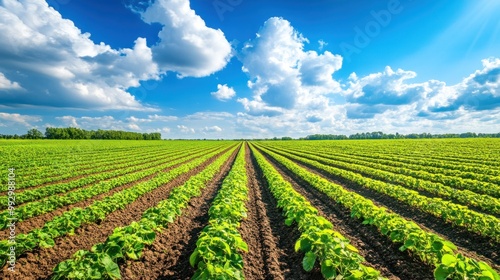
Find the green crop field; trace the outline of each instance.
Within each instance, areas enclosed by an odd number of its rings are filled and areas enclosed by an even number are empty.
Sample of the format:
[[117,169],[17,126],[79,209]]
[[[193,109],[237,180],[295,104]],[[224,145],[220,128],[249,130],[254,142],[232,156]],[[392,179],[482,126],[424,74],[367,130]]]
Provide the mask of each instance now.
[[164,141],[70,140],[0,140],[0,247],[1,279],[409,279],[500,279],[500,139],[478,139],[298,141]]

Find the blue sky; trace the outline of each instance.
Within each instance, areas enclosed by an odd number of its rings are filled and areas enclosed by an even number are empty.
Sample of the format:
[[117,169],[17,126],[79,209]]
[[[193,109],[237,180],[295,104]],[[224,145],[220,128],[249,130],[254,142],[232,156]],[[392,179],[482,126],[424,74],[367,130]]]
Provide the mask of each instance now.
[[299,137],[317,133],[348,134],[369,131],[409,133],[418,132],[444,133],[449,132],[500,132],[500,21],[500,2],[493,0],[464,1],[396,0],[270,1],[250,0],[113,0],[107,1],[49,0],[0,0],[0,134],[24,134],[29,128],[62,127],[72,126],[87,129],[116,129],[143,132],[161,132],[164,138],[243,138],[285,136]]

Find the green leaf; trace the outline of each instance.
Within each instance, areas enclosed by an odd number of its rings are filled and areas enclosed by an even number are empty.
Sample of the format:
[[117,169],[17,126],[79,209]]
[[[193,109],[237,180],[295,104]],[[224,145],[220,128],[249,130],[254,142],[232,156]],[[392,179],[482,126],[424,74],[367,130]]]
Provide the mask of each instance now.
[[494,280],[494,274],[489,271],[482,271],[482,277],[481,275],[480,280]]
[[404,246],[408,248],[412,247],[413,245],[414,247],[415,242],[413,240],[409,239],[405,241]]
[[357,252],[355,253],[359,252],[357,248],[350,244],[347,244],[346,248],[353,252]]
[[296,253],[297,252],[300,250],[301,244],[301,239],[300,239],[298,240],[297,240],[294,247]]
[[190,264],[194,269],[196,266],[197,261],[199,254],[199,252],[196,248],[192,254],[191,253],[190,260]]
[[440,251],[443,248],[444,244],[440,241],[434,241],[432,244],[432,248],[436,251]]
[[435,280],[446,280],[449,274],[450,274],[448,268],[443,266],[442,264],[435,269],[434,274]]
[[55,241],[53,239],[49,238],[42,240],[40,240],[39,246],[43,248],[50,248],[54,246],[55,246]]
[[447,266],[454,266],[457,261],[457,260],[454,256],[449,254],[444,254],[441,261],[442,263],[443,264]]
[[312,270],[314,267],[316,261],[317,255],[310,251],[306,253],[303,259],[303,266],[304,270],[308,272]]
[[322,262],[321,267],[321,272],[323,276],[327,279],[332,279],[336,277],[336,271],[333,262],[330,260],[326,260]]
[[113,279],[121,279],[121,276],[120,272],[119,267],[108,255],[104,255],[101,261],[104,266],[105,269],[108,276]]
[[299,239],[300,244],[299,242],[300,249],[302,252],[306,252],[311,251],[312,247],[312,242],[309,238]]
[[123,258],[123,256],[122,252],[121,247],[120,247],[116,245],[111,245],[106,248],[106,254],[110,256],[112,258],[110,259],[116,260],[120,258]]

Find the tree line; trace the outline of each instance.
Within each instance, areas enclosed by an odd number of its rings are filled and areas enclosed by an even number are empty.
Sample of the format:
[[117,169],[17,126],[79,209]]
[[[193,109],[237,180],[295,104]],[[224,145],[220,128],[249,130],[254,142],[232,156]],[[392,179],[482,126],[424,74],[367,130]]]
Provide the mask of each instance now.
[[23,135],[4,135],[0,134],[0,138],[7,139],[91,139],[114,140],[161,140],[161,133],[143,133],[114,130],[86,130],[72,127],[66,128],[61,128],[47,127],[44,134],[37,129],[32,129]]
[[300,139],[311,140],[335,140],[358,139],[420,139],[443,138],[500,138],[500,133],[472,133],[474,132],[460,133],[461,134],[456,133],[438,134],[424,133],[416,134],[418,133],[406,134],[386,134],[382,132],[367,132],[363,133],[357,133],[349,136],[343,135],[324,134],[320,134],[310,135],[306,137]]

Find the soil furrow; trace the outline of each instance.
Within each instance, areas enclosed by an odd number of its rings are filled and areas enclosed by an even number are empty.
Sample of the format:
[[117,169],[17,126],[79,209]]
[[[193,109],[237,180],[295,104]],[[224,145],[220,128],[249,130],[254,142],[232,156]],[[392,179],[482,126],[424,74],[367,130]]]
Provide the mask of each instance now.
[[129,260],[120,267],[123,279],[190,279],[194,273],[194,268],[190,267],[189,258],[196,247],[196,244],[199,234],[208,223],[209,219],[208,211],[224,179],[230,170],[238,151],[237,149],[231,156],[218,173],[207,185],[202,191],[202,195],[191,199],[187,208],[183,210],[183,214],[179,217],[162,232],[158,234],[154,243],[146,248],[143,253],[143,258],[137,261]]
[[274,279],[284,279],[280,266],[279,259],[279,251],[277,248],[277,237],[273,236],[270,219],[262,197],[262,183],[263,178],[257,174],[256,168],[253,163],[248,145],[245,145],[246,153],[246,167],[248,180],[249,198],[246,204],[247,212],[247,218],[242,221],[240,229],[240,233],[247,244],[249,249],[248,253],[243,254],[244,268],[244,273],[246,278],[255,280]]
[[303,270],[302,266],[303,254],[294,251],[295,242],[297,241],[301,234],[296,225],[290,227],[285,225],[282,211],[277,206],[277,202],[268,188],[268,184],[254,156],[252,154],[252,163],[256,172],[257,178],[259,182],[259,190],[266,212],[268,215],[272,233],[277,240],[276,247],[276,253],[278,257],[279,264],[282,276],[277,279],[323,279],[319,269],[315,269],[309,273]]
[[82,227],[78,228],[73,236],[67,236],[57,239],[54,247],[46,249],[38,248],[33,251],[21,256],[16,263],[16,270],[13,274],[7,270],[8,266],[4,267],[0,274],[0,279],[45,279],[50,276],[54,267],[60,262],[70,258],[74,253],[80,249],[90,250],[92,246],[98,243],[104,242],[116,227],[126,226],[132,222],[139,220],[145,210],[156,205],[162,200],[166,199],[173,188],[181,185],[192,176],[197,174],[216,159],[221,156],[224,152],[222,152],[208,160],[193,170],[180,176],[148,193],[145,194],[132,203],[128,205],[123,209],[111,213],[102,221],[98,224],[87,224]]
[[[105,179],[100,179],[90,183],[65,191],[67,192],[57,193],[49,196],[63,196],[69,193],[94,186],[96,184],[103,182],[109,181],[126,175],[125,173],[120,175],[116,175]],[[96,173],[92,174],[84,175],[73,177],[77,179],[66,179],[60,182],[61,183],[65,183],[83,178],[84,177],[96,175]],[[55,185],[51,183],[46,183],[38,186],[32,187],[28,189],[22,189],[23,193],[26,190],[43,188],[48,185]],[[48,197],[48,196],[44,196],[35,200],[22,203],[17,205],[16,207],[21,207],[31,202],[42,200]],[[169,161],[163,161],[162,159],[162,164],[180,159],[187,155],[182,156],[177,156],[170,159],[163,159]],[[155,167],[150,165],[149,167],[144,167],[137,170],[130,172],[132,173],[141,172],[148,169]],[[116,169],[115,170],[132,168],[129,165],[128,167]],[[148,164],[146,161],[138,165],[143,165]],[[104,172],[110,172],[109,171],[102,171]],[[59,185],[59,183],[54,183]]]
[[433,268],[414,258],[407,253],[399,251],[399,246],[380,234],[375,226],[371,226],[363,225],[361,220],[350,217],[350,211],[313,187],[272,158],[264,153],[266,157],[286,180],[291,183],[295,190],[308,199],[312,205],[318,209],[320,214],[329,220],[334,225],[334,229],[342,234],[352,242],[350,243],[359,250],[361,255],[365,258],[369,265],[380,271],[382,274],[390,279],[434,279],[433,274]]
[[[16,222],[16,234],[27,233],[33,229],[42,227],[45,223],[62,214],[65,212],[77,207],[84,208],[92,204],[94,201],[103,199],[105,197],[110,196],[116,193],[134,186],[138,184],[149,180],[156,176],[159,173],[155,173],[146,177],[133,182],[128,183],[124,185],[114,188],[108,192],[101,194],[79,202],[61,207],[55,210],[38,216],[32,217],[20,222]],[[0,240],[7,239],[10,233],[10,229],[5,229],[0,232]],[[195,159],[192,159],[187,161],[180,163],[165,169],[161,172],[167,172],[182,165]]]
[[[382,181],[396,185],[400,186],[409,190],[416,191],[421,195],[430,198],[439,198],[461,205],[468,207],[469,209],[482,214],[491,215],[499,218],[500,214],[493,213],[489,213],[488,211],[472,205],[469,205],[454,198],[448,196],[444,196],[436,193],[432,193],[428,190],[413,188],[411,188],[402,184],[385,181],[376,175],[370,174],[366,172],[353,170],[349,168],[346,168],[341,165],[333,164],[328,163],[326,160],[314,160],[322,164],[349,171],[357,173],[365,177],[375,180]],[[419,180],[444,185],[442,182],[426,179],[414,177],[401,173],[396,173],[392,171],[382,170],[382,171],[403,176],[411,177]],[[485,195],[472,190],[468,190],[478,195]],[[462,188],[457,188],[457,190],[466,190],[468,189]],[[283,150],[278,150],[281,154],[282,152],[287,153]],[[327,158],[327,160],[336,160],[331,158]],[[286,155],[280,154],[284,157]],[[317,156],[314,154],[310,154],[313,155]],[[370,167],[374,169],[376,168]]]
[[[79,175],[63,179],[60,179],[48,182],[43,183],[35,186],[31,186],[19,189],[17,190],[21,193],[28,190],[32,190],[42,188],[47,186],[52,185],[60,184],[78,180],[82,178],[91,176],[96,174],[100,172],[93,172],[95,173],[85,174]],[[114,176],[107,179],[97,181],[91,184],[95,184],[101,181],[109,180],[123,175],[117,175],[119,176]],[[89,166],[91,167],[81,169],[78,171],[84,171],[93,168],[95,168],[95,166]],[[7,195],[8,191],[2,191],[1,193],[0,191],[0,196]],[[101,173],[115,170],[119,170],[117,169],[108,169],[110,170],[101,171]],[[52,176],[48,176],[48,178],[53,177],[59,176],[61,174],[56,174]],[[130,168],[132,166],[128,166],[126,167],[122,167],[118,169]],[[141,165],[145,163],[144,162],[139,164]],[[123,161],[122,163],[119,164],[123,164]],[[65,171],[60,171],[63,172]]]
[[400,215],[406,219],[413,221],[419,225],[422,229],[439,235],[457,245],[459,250],[462,254],[475,259],[487,262],[496,270],[500,270],[500,251],[498,250],[500,244],[491,240],[491,239],[469,231],[463,228],[455,227],[449,223],[445,223],[442,219],[405,204],[389,196],[363,187],[355,183],[340,177],[331,174],[314,166],[291,159],[297,164],[307,170],[343,187],[347,190],[358,193],[360,195],[373,201],[377,206],[384,207]]

